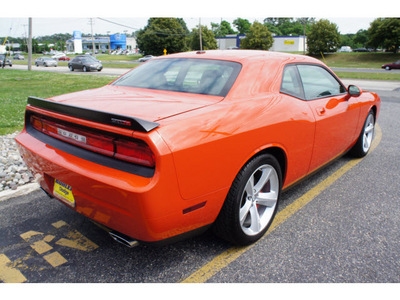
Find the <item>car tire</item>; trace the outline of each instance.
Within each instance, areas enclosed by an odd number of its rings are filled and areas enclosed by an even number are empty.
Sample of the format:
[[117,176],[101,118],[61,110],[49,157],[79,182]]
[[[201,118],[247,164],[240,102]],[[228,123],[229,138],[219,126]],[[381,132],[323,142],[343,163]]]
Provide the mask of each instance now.
[[72,65],[69,66],[70,71],[74,71],[74,67],[73,69]]
[[83,66],[83,72],[87,72],[87,70],[86,66]]
[[374,137],[375,121],[375,116],[373,111],[371,110],[368,114],[363,126],[362,130],[358,138],[356,143],[353,147],[349,152],[350,155],[357,158],[361,158],[367,155],[371,147],[373,138]]
[[385,68],[386,70],[390,70],[392,69],[388,66],[386,66]]
[[220,212],[213,227],[214,233],[221,238],[236,245],[247,245],[255,242],[263,236],[271,224],[277,211],[280,194],[282,186],[282,175],[280,165],[276,158],[269,154],[262,154],[252,159],[243,167],[234,180]]
[[36,67],[39,67],[39,64],[36,64]]

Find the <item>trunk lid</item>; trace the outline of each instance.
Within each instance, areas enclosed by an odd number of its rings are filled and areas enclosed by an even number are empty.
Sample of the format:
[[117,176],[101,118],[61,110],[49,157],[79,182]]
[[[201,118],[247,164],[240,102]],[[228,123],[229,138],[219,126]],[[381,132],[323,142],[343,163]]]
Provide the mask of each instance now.
[[126,87],[108,85],[101,88],[77,92],[48,98],[51,100],[62,103],[101,111],[139,118],[145,120],[155,122],[180,114],[214,104],[219,102],[224,98],[219,96],[214,96],[175,92],[154,90]]

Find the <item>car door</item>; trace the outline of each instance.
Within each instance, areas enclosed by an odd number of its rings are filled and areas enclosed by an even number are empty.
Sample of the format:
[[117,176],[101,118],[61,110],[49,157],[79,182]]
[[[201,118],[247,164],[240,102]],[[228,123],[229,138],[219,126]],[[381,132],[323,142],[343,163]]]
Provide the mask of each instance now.
[[74,69],[81,69],[82,67],[81,59],[79,58],[77,58],[72,61],[72,65]]
[[336,157],[345,151],[355,139],[357,125],[359,116],[359,108],[356,101],[348,95],[346,88],[343,85],[329,70],[322,66],[309,64],[299,64],[297,66],[304,90],[304,96],[314,115],[315,121],[315,135],[313,153],[310,166],[310,171],[312,171]]

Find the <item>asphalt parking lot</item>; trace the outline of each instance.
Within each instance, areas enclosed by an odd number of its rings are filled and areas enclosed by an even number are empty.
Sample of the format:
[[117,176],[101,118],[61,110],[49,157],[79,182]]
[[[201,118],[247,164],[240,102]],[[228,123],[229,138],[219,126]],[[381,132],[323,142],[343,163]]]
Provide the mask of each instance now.
[[362,160],[354,160],[344,156],[293,188],[284,192],[275,224],[262,240],[249,247],[236,248],[218,239],[210,232],[183,242],[159,248],[142,245],[135,248],[128,248],[112,240],[105,231],[87,219],[55,200],[49,198],[39,191],[1,201],[0,206],[0,282],[74,282],[78,283],[97,282],[174,283],[182,282],[237,283],[247,282],[260,283],[365,283],[379,282],[400,283],[400,193],[399,186],[400,178],[398,150],[400,146],[400,100],[399,83],[389,87],[381,83],[360,82],[360,86],[365,89],[362,84],[371,86],[381,95],[382,105],[374,143],[374,150]]

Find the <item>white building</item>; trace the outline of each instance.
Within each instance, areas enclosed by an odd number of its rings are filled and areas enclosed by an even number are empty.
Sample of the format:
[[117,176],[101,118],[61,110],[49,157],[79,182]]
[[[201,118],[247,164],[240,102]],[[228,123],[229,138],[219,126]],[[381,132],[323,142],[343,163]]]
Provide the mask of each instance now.
[[287,52],[295,52],[307,50],[307,40],[305,36],[275,36],[273,37],[274,41],[273,46],[268,50],[270,51]]
[[[302,36],[273,36],[274,43],[273,44],[269,51],[286,52],[298,52],[302,51],[307,50],[307,42],[306,37]],[[222,50],[227,49],[231,49],[240,48],[240,40],[246,37],[243,35],[229,35],[225,37],[216,37],[218,48]]]

